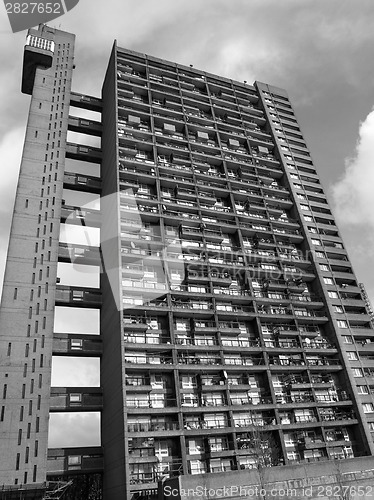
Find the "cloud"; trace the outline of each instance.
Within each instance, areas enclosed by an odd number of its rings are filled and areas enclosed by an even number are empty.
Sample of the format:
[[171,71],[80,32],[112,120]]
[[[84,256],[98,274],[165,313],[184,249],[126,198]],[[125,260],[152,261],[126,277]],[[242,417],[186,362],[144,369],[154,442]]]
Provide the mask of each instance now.
[[49,448],[72,447],[101,446],[100,435],[100,412],[76,412],[72,413],[62,412],[51,413],[49,423],[48,446]]
[[56,387],[100,387],[100,359],[95,357],[95,358],[60,356],[52,356],[52,375],[51,386]]
[[97,309],[56,306],[55,309],[54,328],[54,332],[63,333],[99,334],[99,323],[100,311]]
[[354,157],[346,160],[345,171],[343,176],[336,184],[332,186],[332,193],[335,206],[336,215],[341,224],[346,226],[357,225],[374,228],[374,199],[373,195],[374,177],[374,107],[366,118],[360,125],[359,132],[359,136]]

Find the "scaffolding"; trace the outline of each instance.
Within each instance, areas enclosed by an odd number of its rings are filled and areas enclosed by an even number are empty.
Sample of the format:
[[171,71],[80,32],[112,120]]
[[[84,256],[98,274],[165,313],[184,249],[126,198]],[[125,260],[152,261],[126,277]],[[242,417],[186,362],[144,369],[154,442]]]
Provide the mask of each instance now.
[[62,499],[74,481],[51,481],[41,484],[8,486],[3,485],[0,491],[0,500],[58,500]]

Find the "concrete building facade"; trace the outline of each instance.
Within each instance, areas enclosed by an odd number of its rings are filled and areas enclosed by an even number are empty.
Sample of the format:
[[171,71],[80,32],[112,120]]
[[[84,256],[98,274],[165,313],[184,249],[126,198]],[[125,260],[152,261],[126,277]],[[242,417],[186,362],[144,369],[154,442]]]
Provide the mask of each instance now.
[[[0,314],[1,352],[0,485],[41,485],[49,478],[102,475],[104,498],[155,498],[158,481],[182,475],[196,475],[300,464],[374,455],[373,330],[360,289],[286,91],[257,81],[253,86],[113,46],[100,99],[71,91],[74,56],[74,35],[43,26],[30,31],[25,49],[22,91],[32,97],[11,231]],[[100,412],[101,446],[53,448],[48,445],[48,423],[51,412]],[[57,356],[100,359],[100,387],[57,387],[51,387],[51,365]],[[57,306],[100,311],[100,335],[54,331],[54,317]],[[60,284],[58,263],[102,267],[98,288]],[[64,242],[60,236],[63,225],[100,229],[100,246]],[[68,192],[99,194],[100,210],[67,204]],[[73,112],[79,108],[101,114],[101,120],[80,118]],[[84,136],[101,137],[101,148],[88,146]],[[67,141],[69,131],[84,134],[80,144]]]

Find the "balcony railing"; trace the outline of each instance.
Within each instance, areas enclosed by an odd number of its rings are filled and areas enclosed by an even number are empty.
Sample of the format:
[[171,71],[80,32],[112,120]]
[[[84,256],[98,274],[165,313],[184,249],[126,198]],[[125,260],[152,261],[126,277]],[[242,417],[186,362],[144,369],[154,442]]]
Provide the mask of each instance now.
[[353,410],[345,412],[346,411],[336,411],[325,413],[323,413],[320,409],[321,419],[324,421],[346,420],[351,420],[356,418],[356,416]]
[[198,357],[197,358],[196,353],[193,355],[184,355],[178,356],[178,360],[177,358],[178,363],[182,364],[197,365],[220,365],[221,361],[220,357],[207,356],[203,358],[204,357]]
[[206,303],[192,302],[187,302],[172,300],[172,308],[175,309],[199,310],[211,310],[213,309],[213,305],[214,304],[205,302]]
[[132,398],[127,396],[126,400],[126,404],[127,408],[158,408],[173,407],[177,406],[176,399],[170,398],[166,398],[163,400],[141,399]]
[[341,393],[332,395],[331,394],[325,395],[317,395],[315,396],[316,402],[329,403],[331,403],[339,401],[349,401],[350,399],[346,392],[345,391],[341,391]]
[[239,356],[235,358],[227,358],[227,356],[224,360],[225,365],[234,365],[253,366],[258,366],[266,364],[262,358],[260,358]]
[[172,431],[179,430],[179,422],[159,422],[157,423],[128,423],[127,427],[129,432],[147,432],[168,431]]
[[171,356],[160,356],[155,354],[143,355],[130,355],[127,353],[125,353],[125,357],[124,359],[125,363],[134,364],[149,364],[153,365],[168,364],[172,364],[173,361]]
[[155,345],[162,344],[170,344],[170,337],[155,334],[151,335],[152,334],[142,335],[136,335],[132,334],[134,335],[125,335],[123,340],[127,343],[144,344],[151,344]]
[[261,342],[257,339],[244,338],[240,338],[238,339],[223,339],[221,340],[222,346],[227,347],[259,347]]

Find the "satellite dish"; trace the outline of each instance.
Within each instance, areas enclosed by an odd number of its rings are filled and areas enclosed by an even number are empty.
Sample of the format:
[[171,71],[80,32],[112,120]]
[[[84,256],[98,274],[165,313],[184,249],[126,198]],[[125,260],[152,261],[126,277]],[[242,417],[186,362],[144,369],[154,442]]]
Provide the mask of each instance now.
[[305,343],[310,344],[311,342],[312,341],[308,338],[305,338]]

